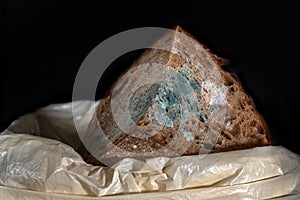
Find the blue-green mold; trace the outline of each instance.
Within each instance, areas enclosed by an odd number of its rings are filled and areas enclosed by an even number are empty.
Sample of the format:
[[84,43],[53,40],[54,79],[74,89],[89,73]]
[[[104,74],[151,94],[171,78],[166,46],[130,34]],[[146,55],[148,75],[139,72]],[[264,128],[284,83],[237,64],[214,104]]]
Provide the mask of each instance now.
[[191,72],[189,68],[185,63],[181,68],[179,72],[184,76],[187,77],[191,74]]
[[146,90],[142,91],[142,93],[138,95],[136,94],[134,94],[130,97],[129,102],[129,106],[128,108],[133,122],[137,122],[146,112],[148,108],[152,105],[153,100],[158,92],[158,88],[161,86],[158,84],[152,84],[150,88]]
[[208,120],[204,112],[201,111],[199,104],[193,97],[195,93],[199,93],[201,91],[201,87],[196,80],[189,78],[191,71],[187,65],[183,65],[179,72],[175,72],[171,70],[165,72],[164,76],[165,78],[163,82],[153,84],[148,88],[138,94],[135,94],[130,97],[129,104],[129,109],[133,122],[137,122],[141,117],[143,117],[149,108],[152,107],[151,111],[148,116],[148,120],[150,120],[162,125],[169,127],[173,127],[176,121],[182,119],[187,119],[190,114],[192,114],[197,117],[200,121],[205,122]]
[[189,80],[189,82],[192,88],[193,88],[196,93],[199,93],[201,91],[201,87],[197,82],[197,80],[196,82],[193,78],[192,80]]

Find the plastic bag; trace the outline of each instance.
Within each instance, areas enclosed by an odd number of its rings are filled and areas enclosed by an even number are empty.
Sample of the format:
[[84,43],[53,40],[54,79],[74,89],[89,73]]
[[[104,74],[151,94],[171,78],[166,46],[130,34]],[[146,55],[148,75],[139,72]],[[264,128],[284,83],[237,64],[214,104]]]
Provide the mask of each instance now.
[[[171,158],[161,157],[153,158],[143,161],[132,159],[125,159],[115,164],[112,168],[95,166],[85,163],[81,156],[72,148],[77,148],[80,143],[74,124],[72,116],[72,103],[66,103],[47,106],[20,118],[11,124],[0,136],[0,199],[144,199],[260,199],[300,199],[300,156],[281,146],[269,146],[229,152],[210,154],[204,157],[200,155]],[[79,127],[85,130],[91,118],[93,109],[99,102],[82,101],[74,103],[74,108],[82,113]]]

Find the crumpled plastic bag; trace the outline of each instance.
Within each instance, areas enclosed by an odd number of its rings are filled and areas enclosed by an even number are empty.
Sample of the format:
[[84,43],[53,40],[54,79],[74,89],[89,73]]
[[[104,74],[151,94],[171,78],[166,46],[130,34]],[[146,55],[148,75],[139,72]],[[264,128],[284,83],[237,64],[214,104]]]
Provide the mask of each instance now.
[[[33,113],[28,114],[13,122],[0,136],[0,199],[117,199],[162,199],[166,200],[181,199],[300,199],[300,156],[281,146],[272,146],[260,147],[244,150],[210,154],[206,156],[199,155],[171,158],[161,157],[153,158],[143,161],[132,159],[123,159],[112,167],[93,166],[84,162],[80,155],[74,151],[80,144],[80,140],[77,134],[72,117],[72,103],[52,105],[39,109]],[[74,108],[81,113],[79,128],[85,130],[91,118],[93,109],[99,102],[85,101],[74,102]]]

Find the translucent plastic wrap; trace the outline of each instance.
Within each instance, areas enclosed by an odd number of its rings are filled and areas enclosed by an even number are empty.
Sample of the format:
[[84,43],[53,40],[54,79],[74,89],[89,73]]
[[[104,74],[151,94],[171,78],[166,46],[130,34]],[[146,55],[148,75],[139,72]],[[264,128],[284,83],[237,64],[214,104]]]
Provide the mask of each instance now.
[[[112,168],[95,166],[85,163],[79,154],[73,150],[80,144],[72,117],[72,103],[51,105],[24,116],[12,123],[0,136],[0,199],[131,199],[255,199],[300,199],[300,156],[281,146],[267,146],[238,151],[210,154],[204,157],[200,155],[172,158],[160,157],[148,159],[145,162],[133,159],[125,159],[115,164]],[[91,118],[95,102],[84,101],[75,103],[73,108],[82,113],[79,126],[84,130]]]

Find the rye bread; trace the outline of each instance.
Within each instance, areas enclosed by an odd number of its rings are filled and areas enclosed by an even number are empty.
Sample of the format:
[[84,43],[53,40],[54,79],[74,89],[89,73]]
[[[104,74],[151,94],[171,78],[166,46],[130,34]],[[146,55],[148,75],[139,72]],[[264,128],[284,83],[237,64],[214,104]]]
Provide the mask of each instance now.
[[[225,59],[220,58],[180,27],[176,26],[175,31],[193,38],[195,43],[192,44],[173,34],[171,43],[173,51],[168,51],[156,49],[147,49],[118,79],[98,106],[95,119],[90,123],[91,127],[98,123],[107,139],[113,144],[106,148],[97,156],[103,164],[113,163],[123,158],[130,157],[143,159],[158,156],[174,156],[221,152],[263,146],[271,144],[271,135],[267,125],[261,114],[257,110],[252,98],[246,93],[236,75],[220,68],[229,62]],[[87,162],[96,165],[101,163],[82,146],[79,150]],[[120,127],[120,123],[130,118],[129,126]],[[102,137],[91,141],[96,145],[101,143]],[[166,41],[162,39],[157,42]],[[152,79],[159,80],[153,82]]]

